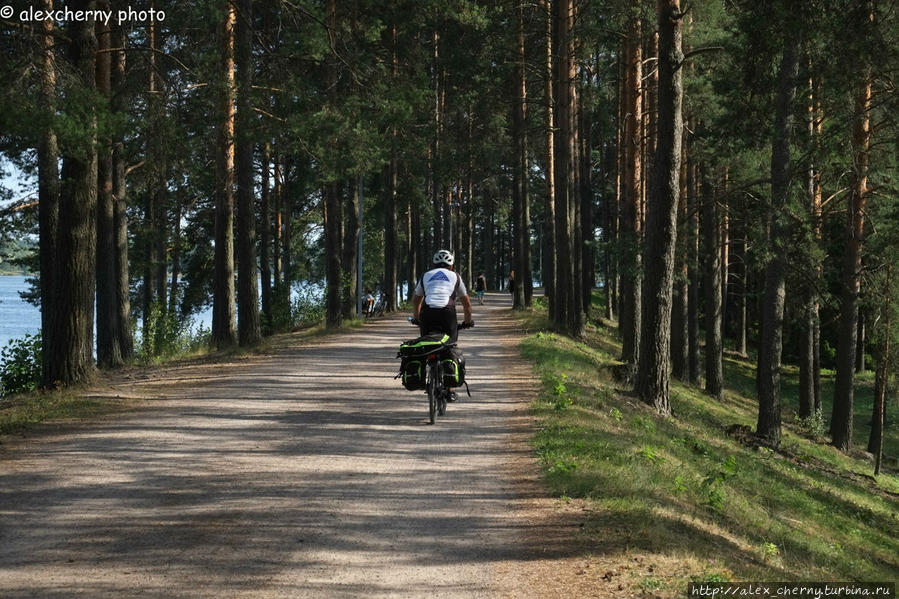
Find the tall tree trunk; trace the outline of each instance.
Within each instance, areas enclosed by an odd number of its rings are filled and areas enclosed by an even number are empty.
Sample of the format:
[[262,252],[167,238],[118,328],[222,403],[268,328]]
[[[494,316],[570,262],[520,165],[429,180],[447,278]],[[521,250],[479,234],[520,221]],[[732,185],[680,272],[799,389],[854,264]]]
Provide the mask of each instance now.
[[234,46],[235,8],[228,2],[221,27],[219,75],[221,80],[216,170],[215,267],[212,328],[212,339],[215,346],[221,350],[237,343],[235,316],[234,247],[233,214],[234,204]]
[[[341,196],[339,185],[335,180],[325,184],[324,189],[323,215],[324,223],[326,274],[326,327],[339,327],[342,323],[342,278],[343,274],[342,263],[343,255],[342,224],[343,218]],[[326,76],[328,91],[328,102],[332,105],[336,104],[337,97],[338,69],[336,56],[332,56],[326,65]],[[331,48],[336,49],[337,17],[337,0],[327,0],[327,22]]]
[[864,222],[868,192],[867,175],[871,134],[869,113],[872,87],[872,71],[868,66],[862,90],[856,101],[856,118],[853,126],[852,147],[855,168],[853,186],[848,198],[846,237],[846,248],[843,265],[839,337],[837,351],[831,430],[833,445],[845,452],[851,448],[853,432],[854,377],[859,315],[859,300],[861,277],[861,252],[864,239]]
[[[688,273],[689,277],[688,296],[688,340],[689,354],[688,358],[689,380],[691,384],[698,385],[700,381],[700,368],[701,358],[699,338],[700,329],[699,322],[699,292],[701,271],[700,266],[700,253],[699,249],[701,201],[699,195],[699,165],[694,162],[688,165],[688,182],[690,213],[688,249]],[[689,129],[694,130],[695,122]]]
[[171,256],[171,270],[169,288],[169,300],[167,309],[167,313],[173,316],[177,313],[177,304],[179,296],[179,281],[181,274],[182,231],[181,222],[183,217],[184,205],[183,190],[179,190],[175,197],[175,201],[173,219],[174,229]]
[[570,295],[575,292],[570,205],[574,200],[572,182],[573,167],[572,142],[573,136],[571,114],[573,83],[570,77],[572,57],[570,51],[572,0],[560,0],[555,3],[554,36],[554,116],[557,134],[554,143],[555,156],[554,168],[557,256],[555,290],[556,301],[555,322],[560,329],[568,330],[571,317]]
[[[814,413],[815,399],[815,379],[816,375],[815,360],[815,348],[817,316],[818,281],[816,276],[809,284],[804,297],[801,316],[799,378],[799,417],[808,418]],[[816,132],[816,112],[815,107],[816,97],[813,79],[809,79],[809,100],[807,110],[807,125],[810,160],[807,169],[807,181],[808,215],[813,227],[817,230],[816,217],[816,172],[815,159],[817,155]],[[818,270],[816,265],[814,271]]]
[[788,199],[791,174],[790,154],[799,61],[799,39],[795,32],[790,31],[784,34],[784,49],[778,77],[776,111],[772,143],[771,176],[772,205],[770,219],[770,237],[769,242],[773,255],[765,270],[765,289],[762,310],[760,340],[758,359],[757,384],[759,396],[759,409],[756,434],[775,447],[779,445],[781,437],[781,396],[780,379],[785,293],[786,253],[788,241],[788,232],[783,213]]
[[[730,217],[729,206],[722,202],[718,206],[720,229],[720,271],[721,279],[720,283],[721,299],[721,329],[720,334],[722,341],[722,346],[727,335],[728,301],[730,257]],[[723,178],[722,197],[728,198],[729,172],[729,167],[725,165]]]
[[622,243],[621,278],[622,307],[619,317],[619,329],[622,342],[622,361],[636,368],[640,343],[642,305],[640,241],[641,237],[640,216],[642,168],[641,160],[642,136],[641,127],[642,119],[642,22],[634,18],[629,27],[628,42],[624,138],[625,150],[625,178],[620,230],[620,238]]
[[555,294],[556,286],[556,271],[557,253],[555,205],[555,150],[554,145],[555,131],[554,127],[553,74],[554,57],[553,52],[553,13],[551,0],[543,0],[546,21],[545,26],[544,98],[546,120],[545,141],[546,163],[545,175],[546,197],[543,213],[543,232],[542,236],[543,250],[543,261],[542,265],[544,293],[548,300],[548,314],[550,319],[555,320],[556,300]]
[[[260,227],[259,256],[261,275],[261,310],[267,327],[271,326],[272,310],[272,268],[271,264],[272,230],[272,218],[270,184],[270,174],[271,146],[269,141],[265,141],[262,146],[261,166]],[[270,332],[270,328],[265,329]]]
[[[168,159],[164,136],[158,133],[167,117],[164,90],[156,59],[156,52],[165,45],[159,21],[153,20],[150,27],[151,43],[150,62],[150,90],[148,102],[150,113],[151,158],[152,188],[149,192],[152,197],[152,203],[148,209],[152,212],[149,250],[151,254],[150,267],[153,271],[151,278],[152,288],[150,298],[150,307],[159,318],[166,314],[167,302],[167,275],[168,227],[167,208],[168,190],[167,185]],[[155,330],[154,347],[156,353],[160,353],[165,340],[166,328],[157,323]],[[155,8],[155,0],[151,4],[151,8]]]
[[[131,323],[130,284],[128,252],[128,236],[126,170],[127,160],[124,131],[119,130],[113,136],[113,216],[115,268],[115,308],[117,323],[115,327],[116,338],[114,342],[118,347],[118,353],[124,363],[130,362],[134,356],[134,346]],[[126,95],[126,57],[125,46],[126,40],[124,32],[119,25],[113,24],[111,43],[113,47],[111,69],[111,80],[113,92],[111,103],[113,112],[121,114],[127,110],[128,102]]]
[[485,199],[486,203],[486,221],[483,230],[483,257],[488,289],[492,290],[501,288],[497,283],[497,277],[502,275],[502,269],[497,273],[497,261],[495,241],[495,199],[488,195]]
[[259,295],[257,279],[254,156],[252,99],[253,65],[252,59],[253,31],[253,0],[239,0],[238,8],[240,13],[236,25],[236,55],[238,79],[237,99],[236,164],[238,214],[237,227],[238,288],[237,292],[238,314],[238,338],[241,346],[253,346],[261,339],[261,330],[259,310]]
[[[113,164],[113,144],[109,134],[98,139],[97,213],[96,292],[97,314],[97,360],[100,367],[107,368],[120,366],[125,362],[119,352],[117,327],[119,323],[116,307],[117,296],[116,256],[114,213]],[[97,40],[96,71],[96,87],[111,109],[112,84],[111,77],[111,31],[109,25],[99,22],[94,26]],[[109,10],[108,3],[102,2],[97,5],[103,10]]]
[[424,271],[423,268],[422,252],[424,251],[421,230],[421,218],[420,213],[413,204],[411,197],[407,209],[409,216],[410,227],[409,246],[410,267],[408,286],[409,301],[411,301],[418,281]]
[[674,298],[672,318],[672,341],[671,352],[672,372],[673,376],[682,381],[689,381],[689,290],[687,230],[688,224],[688,213],[687,209],[688,197],[687,185],[686,130],[682,128],[681,152],[679,181],[680,185],[678,209],[678,227],[679,231],[676,247],[676,261],[674,285]]
[[529,307],[531,302],[533,281],[531,270],[530,241],[529,181],[530,165],[528,157],[527,118],[527,94],[525,36],[525,1],[520,1],[518,8],[518,58],[516,67],[517,73],[517,100],[516,105],[518,129],[516,150],[519,176],[519,209],[517,213],[516,267],[519,277],[514,300],[522,307]]
[[892,284],[892,264],[887,266],[885,290],[886,305],[884,307],[885,314],[882,337],[879,344],[875,369],[875,385],[872,421],[867,450],[875,456],[875,476],[879,474],[883,450],[884,422],[887,384],[888,384],[892,330],[893,293]]
[[[592,102],[587,101],[586,92],[591,82],[585,82],[579,108],[580,122],[579,183],[580,192],[579,217],[579,245],[581,268],[581,311],[585,318],[589,319],[593,290],[596,285],[595,272],[593,204],[594,204],[593,169],[592,157],[594,144],[593,133],[593,115]],[[594,56],[594,64],[598,65],[599,56]]]
[[857,374],[863,374],[865,371],[865,350],[866,334],[865,311],[860,307],[859,312],[856,351],[856,364],[855,368]]
[[[54,383],[51,373],[53,366],[50,362],[52,345],[56,343],[53,316],[57,310],[55,299],[57,290],[56,263],[58,254],[59,188],[58,146],[53,120],[57,110],[56,87],[54,24],[53,20],[41,20],[40,96],[39,103],[46,123],[40,131],[37,150],[38,162],[38,197],[40,260],[41,326],[43,344],[42,361],[42,385],[46,387]],[[41,8],[48,12],[53,10],[53,0],[43,0]]]
[[[57,261],[55,267],[57,297],[64,301],[56,301],[51,318],[51,336],[45,340],[44,350],[49,354],[48,370],[45,374],[45,385],[70,384],[85,380],[93,368],[93,341],[96,250],[97,154],[97,119],[93,109],[81,110],[76,118],[83,135],[83,143],[65,150],[62,162],[61,182],[59,199]],[[91,93],[95,88],[95,76],[97,43],[92,22],[73,21],[68,28],[69,59],[74,68],[75,80],[71,85],[79,87],[78,94]],[[71,10],[96,10],[96,1],[72,1]]]
[[325,185],[324,194],[324,211],[326,270],[326,322],[329,327],[339,327],[342,323],[341,296],[342,282],[342,260],[341,253],[342,249],[341,234],[342,207],[338,183],[332,182]]
[[274,153],[272,203],[274,209],[272,227],[272,268],[274,301],[279,301],[283,280],[281,258],[281,241],[283,233],[283,217],[282,186],[283,180],[281,167],[282,155]]
[[702,190],[702,225],[705,260],[705,279],[704,283],[705,299],[705,392],[721,400],[723,392],[722,294],[722,272],[720,241],[720,221],[716,190],[704,168],[701,184]]
[[[279,239],[280,243],[278,250],[282,279],[282,284],[279,288],[280,294],[279,301],[283,307],[288,308],[290,304],[290,292],[293,280],[292,257],[293,219],[294,202],[293,189],[290,184],[292,171],[295,163],[295,158],[291,156],[286,157],[282,156],[280,169],[281,179],[278,196],[281,208],[281,231]],[[340,259],[339,252],[336,259]]]
[[582,288],[583,284],[582,274],[584,269],[582,248],[583,242],[581,231],[581,207],[579,119],[579,93],[576,83],[578,79],[573,29],[576,18],[577,4],[572,0],[569,10],[569,18],[567,40],[568,73],[567,82],[570,91],[568,95],[568,173],[568,254],[571,258],[571,271],[569,277],[571,284],[568,296],[568,307],[567,330],[569,335],[575,338],[584,337],[586,323]]
[[344,231],[341,237],[343,245],[342,252],[342,279],[343,283],[342,300],[342,309],[344,318],[351,318],[356,314],[357,304],[356,297],[357,257],[358,247],[362,224],[359,220],[360,192],[360,185],[351,180],[347,182],[350,188],[349,199],[344,208],[344,216],[342,220],[344,225]]
[[513,308],[520,309],[525,308],[525,298],[524,285],[526,268],[524,253],[527,243],[528,232],[524,214],[527,197],[527,168],[526,109],[525,45],[524,26],[524,3],[519,1],[516,8],[517,16],[516,59],[515,76],[513,84],[515,100],[512,106],[512,138],[514,147],[515,165],[513,169],[512,208],[512,257],[511,268],[516,272],[517,284],[513,292]]
[[397,187],[398,165],[395,148],[389,164],[385,170],[385,227],[384,286],[383,290],[386,296],[386,310],[390,312],[395,311],[398,305],[397,298],[397,217],[396,213],[397,201]]
[[[398,260],[397,249],[398,245],[397,220],[398,146],[398,128],[394,125],[391,129],[391,149],[390,160],[385,170],[385,218],[384,222],[385,242],[384,271],[384,292],[386,296],[386,311],[391,312],[398,308],[397,292],[398,282]],[[397,84],[399,77],[399,64],[397,50],[398,40],[396,23],[391,26],[390,33],[392,81]]]
[[660,414],[669,415],[671,411],[669,398],[672,291],[674,279],[674,263],[677,234],[678,199],[680,194],[681,148],[683,131],[682,112],[683,93],[681,63],[683,59],[679,0],[658,0],[657,5],[659,28],[658,67],[658,95],[657,142],[647,214],[645,267],[646,275],[643,290],[643,307],[641,340],[636,389],[641,400],[653,406]]

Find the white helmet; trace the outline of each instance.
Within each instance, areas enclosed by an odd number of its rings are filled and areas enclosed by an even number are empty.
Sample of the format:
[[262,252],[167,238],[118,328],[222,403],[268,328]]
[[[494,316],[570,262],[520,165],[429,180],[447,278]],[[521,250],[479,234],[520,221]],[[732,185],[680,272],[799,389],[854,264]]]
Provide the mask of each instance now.
[[433,259],[433,264],[444,264],[447,266],[452,266],[454,263],[454,257],[452,253],[447,250],[442,249],[434,254]]

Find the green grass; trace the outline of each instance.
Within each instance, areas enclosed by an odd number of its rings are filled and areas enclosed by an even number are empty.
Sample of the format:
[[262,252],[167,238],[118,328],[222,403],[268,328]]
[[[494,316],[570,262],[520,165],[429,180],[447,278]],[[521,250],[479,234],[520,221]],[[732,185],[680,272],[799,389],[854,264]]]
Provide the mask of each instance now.
[[[894,472],[873,479],[871,463],[845,456],[819,439],[810,438],[795,421],[796,369],[787,369],[784,386],[785,422],[781,451],[754,447],[727,436],[724,429],[732,424],[756,425],[757,401],[754,395],[754,364],[729,358],[726,362],[727,391],[721,403],[696,388],[672,380],[671,401],[675,417],[662,418],[612,379],[618,348],[610,330],[591,326],[584,344],[542,330],[528,335],[521,344],[521,354],[532,361],[543,388],[532,409],[540,422],[533,442],[548,485],[554,496],[583,500],[592,515],[583,531],[591,553],[624,560],[637,553],[666,557],[671,565],[666,579],[674,583],[662,585],[655,579],[632,579],[633,588],[675,593],[688,579],[893,581],[899,571],[899,479]],[[870,418],[870,380],[862,378],[856,396],[856,442],[862,447],[867,441],[867,422]],[[894,423],[887,431],[886,454],[899,455],[899,434]],[[524,326],[531,331],[546,323],[539,311],[525,316]],[[822,393],[829,400],[832,382],[827,380]]]
[[24,432],[45,421],[84,418],[110,412],[119,405],[106,399],[79,396],[76,391],[36,391],[31,393],[11,397],[0,402],[0,434],[12,434]]

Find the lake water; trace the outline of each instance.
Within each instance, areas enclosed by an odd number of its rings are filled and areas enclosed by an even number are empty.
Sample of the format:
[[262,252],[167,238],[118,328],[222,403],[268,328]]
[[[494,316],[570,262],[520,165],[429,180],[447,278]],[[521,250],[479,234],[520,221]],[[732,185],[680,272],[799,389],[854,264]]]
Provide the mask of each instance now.
[[11,275],[2,275],[0,279],[0,347],[5,346],[11,339],[24,337],[25,335],[39,333],[41,325],[41,315],[39,309],[21,299],[18,292],[28,289],[25,276]]
[[[6,345],[10,340],[23,337],[28,334],[34,334],[39,332],[41,327],[41,315],[39,309],[20,298],[19,293],[29,288],[25,276],[13,275],[0,275],[0,348]],[[321,298],[325,290],[320,284],[306,284],[295,286],[291,291],[291,295],[294,300],[302,294]],[[192,317],[193,326],[202,325],[207,329],[211,328],[212,314],[211,307]]]

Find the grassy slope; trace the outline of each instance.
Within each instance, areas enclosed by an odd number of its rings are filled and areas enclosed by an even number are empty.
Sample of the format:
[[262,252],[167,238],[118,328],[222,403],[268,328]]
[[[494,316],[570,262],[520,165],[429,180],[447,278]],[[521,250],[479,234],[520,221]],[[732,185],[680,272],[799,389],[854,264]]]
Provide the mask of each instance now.
[[[737,423],[754,426],[757,412],[754,384],[754,364],[730,359],[726,363],[727,392],[722,404],[703,394],[700,389],[672,381],[673,419],[661,418],[613,380],[611,374],[619,349],[609,329],[592,327],[585,344],[543,331],[530,335],[521,344],[522,355],[533,361],[544,388],[533,408],[541,424],[534,441],[550,490],[564,501],[583,501],[589,518],[581,534],[592,556],[614,557],[623,565],[649,556],[658,564],[653,573],[622,573],[634,590],[650,590],[668,596],[679,596],[688,580],[828,580],[895,581],[899,572],[899,479],[894,472],[873,481],[869,462],[848,458],[822,442],[804,436],[793,422],[790,406],[796,406],[795,372],[787,370],[784,390],[786,406],[783,452],[753,447],[725,435],[726,426]],[[866,444],[871,392],[868,381],[857,396],[856,443]],[[899,456],[899,434],[895,421],[888,432],[887,455]],[[529,330],[545,328],[541,315],[527,316]]]

